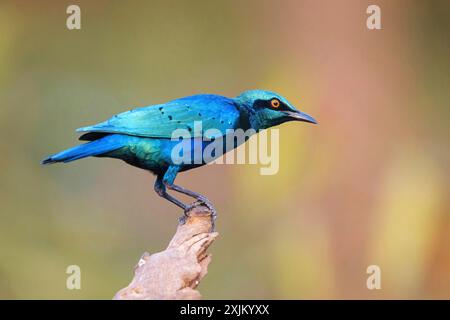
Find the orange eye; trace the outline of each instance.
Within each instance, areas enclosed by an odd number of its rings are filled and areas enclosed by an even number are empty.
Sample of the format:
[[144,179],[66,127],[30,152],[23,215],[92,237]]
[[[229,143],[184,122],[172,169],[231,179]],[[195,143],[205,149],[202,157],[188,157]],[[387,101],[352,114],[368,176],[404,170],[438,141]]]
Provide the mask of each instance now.
[[278,108],[280,105],[280,101],[277,99],[272,99],[271,102],[270,101],[272,107],[274,108]]

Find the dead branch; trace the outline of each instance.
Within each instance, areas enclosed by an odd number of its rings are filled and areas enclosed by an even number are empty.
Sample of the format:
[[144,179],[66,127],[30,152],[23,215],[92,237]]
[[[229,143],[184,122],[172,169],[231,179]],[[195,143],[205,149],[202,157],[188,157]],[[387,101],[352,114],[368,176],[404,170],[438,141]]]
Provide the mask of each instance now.
[[118,292],[113,299],[118,300],[152,300],[175,299],[185,300],[190,299],[201,299],[201,295],[196,289],[202,278],[206,275],[208,266],[211,261],[211,255],[205,252],[219,234],[211,231],[211,214],[205,206],[197,206],[192,209],[184,224],[179,223],[175,234],[165,250],[151,255],[147,252],[143,254],[134,271],[134,277],[130,284]]

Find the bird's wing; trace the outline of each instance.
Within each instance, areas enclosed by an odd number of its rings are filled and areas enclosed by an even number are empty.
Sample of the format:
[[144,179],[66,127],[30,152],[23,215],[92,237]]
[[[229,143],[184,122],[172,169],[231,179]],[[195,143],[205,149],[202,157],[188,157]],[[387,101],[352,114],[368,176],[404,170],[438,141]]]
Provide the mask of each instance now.
[[[131,110],[114,116],[108,120],[91,126],[83,127],[76,130],[80,132],[115,133],[146,137],[161,138],[171,138],[174,130],[179,129],[185,129],[189,131],[191,136],[196,138],[207,136],[203,133],[209,129],[214,128],[220,130],[224,136],[227,129],[234,129],[239,119],[239,112],[231,99],[225,97],[214,95],[197,95],[172,101],[165,104],[155,105]],[[201,121],[202,131],[194,130],[194,121]],[[212,136],[218,136],[217,133]]]

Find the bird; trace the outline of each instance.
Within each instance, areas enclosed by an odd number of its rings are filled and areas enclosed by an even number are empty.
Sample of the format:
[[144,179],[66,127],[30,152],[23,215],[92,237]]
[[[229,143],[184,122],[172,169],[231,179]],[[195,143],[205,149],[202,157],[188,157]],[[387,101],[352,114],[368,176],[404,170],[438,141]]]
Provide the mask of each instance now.
[[[287,99],[276,93],[264,90],[248,90],[233,98],[215,94],[199,94],[181,98],[164,103],[137,108],[118,114],[103,122],[75,130],[82,133],[79,140],[88,142],[49,156],[42,160],[41,164],[66,163],[88,157],[103,157],[120,159],[133,166],[152,172],[156,177],[154,189],[158,195],[184,210],[184,219],[194,206],[201,204],[207,207],[211,212],[213,224],[217,216],[217,212],[210,200],[203,195],[175,184],[175,179],[178,173],[202,166],[214,160],[219,156],[237,147],[243,141],[225,144],[215,157],[206,160],[201,154],[201,159],[194,159],[195,147],[203,150],[216,139],[224,139],[228,133],[238,129],[250,130],[254,133],[290,121],[300,121],[314,124],[318,123],[313,117],[296,109]],[[190,161],[181,162],[173,157],[173,150],[181,141],[191,154]],[[196,200],[191,204],[185,204],[167,191],[179,192]],[[173,139],[173,134],[177,129],[190,134],[177,139]],[[195,122],[201,122],[202,130],[194,130]],[[209,129],[215,129],[216,135],[206,136]]]

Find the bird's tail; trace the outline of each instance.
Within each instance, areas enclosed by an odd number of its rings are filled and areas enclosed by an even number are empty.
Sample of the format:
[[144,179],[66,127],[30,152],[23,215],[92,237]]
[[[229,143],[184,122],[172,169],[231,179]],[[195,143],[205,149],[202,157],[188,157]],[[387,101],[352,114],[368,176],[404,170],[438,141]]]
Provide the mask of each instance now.
[[74,147],[60,152],[50,156],[41,161],[42,164],[50,164],[60,162],[69,162],[83,158],[91,156],[97,156],[109,152],[116,150],[124,146],[124,141],[117,136],[111,135],[100,139],[80,145]]

